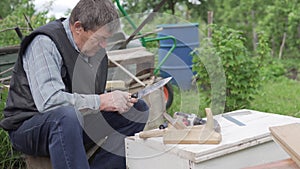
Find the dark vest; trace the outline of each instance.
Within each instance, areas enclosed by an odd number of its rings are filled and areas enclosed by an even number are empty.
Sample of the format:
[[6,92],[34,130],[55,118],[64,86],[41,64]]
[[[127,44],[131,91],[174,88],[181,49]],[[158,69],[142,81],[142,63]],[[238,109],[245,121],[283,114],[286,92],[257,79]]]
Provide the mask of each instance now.
[[25,37],[21,44],[21,47],[19,52],[19,56],[14,66],[12,77],[10,82],[10,86],[6,106],[4,110],[4,118],[0,123],[0,127],[6,130],[15,130],[26,120],[30,118],[37,113],[39,113],[33,100],[28,81],[23,66],[22,58],[28,46],[37,35],[46,35],[54,42],[63,60],[63,65],[61,69],[61,74],[65,87],[65,92],[74,93],[74,92],[82,94],[101,94],[104,92],[107,78],[108,61],[105,49],[101,49],[95,56],[89,57],[88,62],[84,60],[80,53],[77,52],[70,42],[62,24],[63,18],[49,23],[35,30],[29,35]]

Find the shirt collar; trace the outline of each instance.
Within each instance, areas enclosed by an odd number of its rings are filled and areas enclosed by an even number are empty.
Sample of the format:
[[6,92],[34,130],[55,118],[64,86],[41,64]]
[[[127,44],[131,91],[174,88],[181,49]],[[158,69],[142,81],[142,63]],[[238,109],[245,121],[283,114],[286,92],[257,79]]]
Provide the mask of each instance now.
[[80,52],[74,40],[70,27],[69,17],[65,19],[62,23],[65,30],[68,38],[74,48],[79,52]]

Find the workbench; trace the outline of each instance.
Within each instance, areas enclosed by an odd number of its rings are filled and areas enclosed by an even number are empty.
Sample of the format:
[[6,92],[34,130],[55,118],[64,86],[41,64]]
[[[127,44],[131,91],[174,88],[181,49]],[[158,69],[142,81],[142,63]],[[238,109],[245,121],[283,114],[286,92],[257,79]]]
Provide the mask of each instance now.
[[221,115],[214,116],[215,120],[217,120],[221,127],[222,140],[220,144],[163,144],[162,137],[151,138],[144,140],[139,137],[137,133],[135,136],[125,138],[126,146],[126,161],[128,169],[170,169],[238,169],[250,166],[259,165],[290,158],[289,156],[278,144],[274,142],[270,134],[269,127],[283,125],[293,123],[300,123],[300,119],[292,117],[244,109],[226,113],[224,114],[233,118],[246,125],[241,126],[226,119]]

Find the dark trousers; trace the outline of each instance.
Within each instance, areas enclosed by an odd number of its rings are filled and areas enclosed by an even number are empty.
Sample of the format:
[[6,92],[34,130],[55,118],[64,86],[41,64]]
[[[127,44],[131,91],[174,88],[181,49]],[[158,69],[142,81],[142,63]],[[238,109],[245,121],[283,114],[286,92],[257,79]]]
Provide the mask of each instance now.
[[[61,107],[44,113],[40,113],[27,120],[15,131],[9,132],[12,144],[15,149],[29,155],[38,156],[50,156],[53,168],[58,169],[126,169],[124,138],[143,130],[149,114],[148,107],[142,100],[139,100],[127,113],[120,114],[116,112],[95,112],[91,114],[83,116],[72,107]],[[89,164],[86,154],[86,150],[91,147],[101,139],[107,136],[105,143],[101,145],[100,151],[96,152]]]

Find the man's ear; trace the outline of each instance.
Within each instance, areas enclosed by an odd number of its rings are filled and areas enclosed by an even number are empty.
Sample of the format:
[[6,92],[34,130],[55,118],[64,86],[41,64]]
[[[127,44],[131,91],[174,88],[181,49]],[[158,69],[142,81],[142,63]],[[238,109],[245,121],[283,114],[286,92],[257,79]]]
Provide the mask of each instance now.
[[78,35],[81,31],[84,31],[82,25],[80,21],[76,21],[73,26],[74,26],[75,31]]

